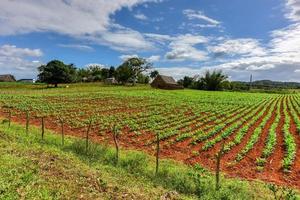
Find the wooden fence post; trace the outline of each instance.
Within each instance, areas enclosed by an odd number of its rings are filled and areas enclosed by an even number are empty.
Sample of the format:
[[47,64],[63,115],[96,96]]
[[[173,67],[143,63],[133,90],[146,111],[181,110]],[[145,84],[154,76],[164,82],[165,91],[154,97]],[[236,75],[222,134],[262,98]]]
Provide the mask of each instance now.
[[225,143],[223,142],[220,150],[217,154],[216,159],[216,190],[218,191],[220,188],[220,169],[221,159],[224,153],[224,149]]
[[113,128],[113,137],[115,145],[116,151],[116,157],[115,155],[116,161],[116,165],[118,164],[119,158],[119,151],[118,136],[118,131],[116,125],[114,125]]
[[157,133],[156,136],[156,169],[155,173],[157,176],[159,169],[159,160],[160,146],[160,142],[159,133]]
[[41,117],[42,131],[42,141],[44,139],[45,127],[44,117]]
[[86,134],[86,153],[88,153],[89,141],[89,133],[92,125],[92,121],[90,118],[89,122],[88,127]]
[[64,120],[62,119],[60,119],[61,125],[61,130],[62,142],[62,146],[64,146]]
[[26,111],[26,134],[28,134],[29,130],[29,111]]
[[8,124],[9,129],[11,126],[11,121],[12,113],[10,109],[9,111]]

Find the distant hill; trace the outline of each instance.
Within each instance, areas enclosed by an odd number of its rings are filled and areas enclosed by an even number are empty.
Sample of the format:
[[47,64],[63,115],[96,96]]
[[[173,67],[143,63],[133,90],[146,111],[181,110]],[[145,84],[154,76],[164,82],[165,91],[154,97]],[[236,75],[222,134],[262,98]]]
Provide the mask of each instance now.
[[[266,89],[270,89],[274,88],[281,89],[300,89],[300,83],[296,82],[282,82],[278,81],[264,80],[260,80],[252,82],[252,86],[253,88]],[[233,82],[241,84],[246,85],[250,86],[249,85],[249,82],[235,81]]]

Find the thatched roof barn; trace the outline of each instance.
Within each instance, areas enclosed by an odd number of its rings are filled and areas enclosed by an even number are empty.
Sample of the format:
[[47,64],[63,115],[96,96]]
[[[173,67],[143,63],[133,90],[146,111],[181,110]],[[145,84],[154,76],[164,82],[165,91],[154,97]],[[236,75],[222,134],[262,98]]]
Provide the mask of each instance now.
[[14,76],[9,74],[4,74],[6,75],[0,75],[0,82],[16,82],[16,80]]
[[183,86],[179,85],[172,77],[169,76],[159,75],[152,81],[151,86],[155,88],[166,89],[171,89],[169,90],[178,89],[183,89]]

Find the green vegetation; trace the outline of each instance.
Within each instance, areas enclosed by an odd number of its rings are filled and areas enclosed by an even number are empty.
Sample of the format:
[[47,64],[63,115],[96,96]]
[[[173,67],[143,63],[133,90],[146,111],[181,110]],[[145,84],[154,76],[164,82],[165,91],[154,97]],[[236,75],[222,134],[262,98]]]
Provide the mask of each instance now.
[[286,98],[283,105],[284,109],[284,113],[285,119],[283,127],[283,129],[285,145],[286,152],[285,157],[283,161],[283,167],[285,170],[289,170],[296,156],[296,144],[295,140],[293,136],[290,132],[290,124],[291,118],[289,114],[288,115],[287,105],[287,101]]
[[76,69],[72,64],[68,65],[67,65],[62,62],[57,60],[53,60],[46,64],[48,65],[43,65],[38,68],[39,73],[38,77],[39,81],[43,83],[52,84],[56,87],[61,83],[71,83],[75,81],[76,79]]
[[[183,90],[171,91],[157,90],[144,85],[130,86],[113,86],[94,83],[62,85],[57,88],[48,88],[44,85],[37,85],[13,83],[0,83],[0,114],[3,118],[2,131],[2,140],[7,143],[2,151],[10,145],[18,151],[23,148],[24,152],[39,149],[46,152],[52,148],[63,157],[70,157],[96,174],[102,171],[109,173],[122,170],[124,177],[117,177],[125,181],[129,177],[141,182],[141,187],[123,189],[139,195],[136,191],[145,187],[150,189],[139,193],[145,197],[154,196],[147,192],[152,191],[158,199],[164,192],[177,191],[186,198],[202,197],[208,199],[222,198],[237,199],[245,199],[260,196],[265,189],[260,183],[256,188],[257,192],[247,188],[254,183],[221,178],[219,191],[215,192],[215,178],[213,172],[204,169],[216,169],[216,154],[219,150],[221,144],[224,144],[224,162],[221,158],[218,169],[235,177],[242,177],[252,180],[256,178],[257,166],[260,170],[260,179],[277,183],[283,182],[267,178],[275,174],[281,178],[282,167],[290,173],[285,173],[284,183],[299,189],[299,183],[295,178],[299,164],[298,149],[300,115],[299,110],[299,94],[276,94]],[[192,165],[190,167],[170,161],[160,159],[169,157]],[[272,163],[273,156],[279,154],[281,160]],[[14,125],[15,121],[22,123],[22,128]],[[157,159],[146,155],[140,152],[156,155]],[[47,129],[54,131],[59,135],[53,136]],[[245,162],[250,167],[245,170],[242,166]],[[73,135],[81,139],[70,138],[66,135]],[[281,171],[267,171],[273,167]],[[125,151],[125,148],[136,149],[136,151]],[[104,144],[114,144],[113,148]],[[7,129],[11,120],[11,128]],[[33,126],[40,126],[36,130]],[[244,191],[241,195],[238,190]],[[92,142],[102,143],[96,145]],[[283,144],[285,148],[279,149]],[[65,193],[61,190],[59,194]]]
[[261,158],[259,159],[260,163],[259,165],[262,166],[264,165],[266,160],[274,151],[276,143],[277,143],[277,139],[276,130],[279,125],[280,119],[280,115],[281,105],[280,103],[277,107],[276,114],[274,122],[271,126],[269,131],[267,140],[265,144],[265,145]]
[[[38,82],[50,84],[54,85],[56,87],[60,84],[64,83],[87,82],[94,82],[101,81],[105,82],[106,78],[115,78],[118,83],[126,84],[131,82],[134,86],[136,82],[140,83],[145,84],[149,83],[150,79],[148,75],[142,74],[147,70],[151,69],[152,64],[146,61],[146,59],[135,57],[125,60],[116,70],[113,66],[108,69],[98,65],[91,65],[85,69],[83,68],[78,69],[72,64],[67,65],[61,61],[57,60],[53,60],[49,62],[45,65],[38,67],[39,74],[38,75]],[[152,72],[152,76],[157,76],[157,71]]]
[[133,151],[121,151],[119,164],[115,167],[114,158],[114,149],[107,146],[91,143],[88,153],[85,150],[85,141],[83,140],[67,137],[65,141],[65,145],[61,146],[61,138],[51,132],[47,131],[45,141],[40,140],[40,130],[33,127],[29,130],[30,134],[27,135],[23,126],[14,124],[8,129],[5,123],[0,126],[0,151],[2,156],[0,158],[0,199],[17,199],[22,198],[29,199],[33,198],[42,199],[58,199],[63,198],[76,199],[80,198],[87,199],[101,198],[106,199],[116,198],[127,199],[158,199],[164,196],[173,196],[174,199],[195,199],[199,197],[203,199],[271,199],[271,193],[262,183],[241,181],[233,179],[229,179],[221,178],[221,188],[216,192],[214,186],[214,176],[204,169],[199,166],[192,168],[167,160],[162,160],[160,164],[160,169],[157,176],[155,176],[155,165],[154,158],[139,152]]
[[214,70],[213,72],[207,71],[205,72],[204,76],[199,79],[195,79],[191,77],[186,76],[182,79],[178,81],[178,82],[186,88],[190,88],[194,89],[205,90],[213,91],[225,89],[229,89],[230,88],[226,86],[229,84],[230,84],[227,80],[228,76],[226,75],[221,71]]

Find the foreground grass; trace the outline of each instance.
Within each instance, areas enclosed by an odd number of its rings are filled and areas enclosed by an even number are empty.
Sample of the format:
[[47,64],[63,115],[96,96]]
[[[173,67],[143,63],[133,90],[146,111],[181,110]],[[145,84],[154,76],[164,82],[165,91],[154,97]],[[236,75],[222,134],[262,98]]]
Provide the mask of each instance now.
[[9,129],[6,124],[0,124],[0,199],[198,199],[272,199],[271,193],[262,183],[256,182],[249,182],[232,179],[228,179],[222,178],[221,189],[216,192],[214,186],[215,183],[212,174],[199,166],[192,168],[181,164],[166,160],[161,161],[160,172],[156,177],[154,174],[154,159],[140,152],[132,151],[121,151],[121,155],[118,165],[115,164],[114,151],[111,147],[90,143],[90,148],[86,153],[84,141],[70,137],[66,138],[64,146],[62,148],[60,137],[48,131],[44,140],[40,139],[40,130],[36,128],[30,128],[30,134],[26,135],[23,127],[14,123]]

